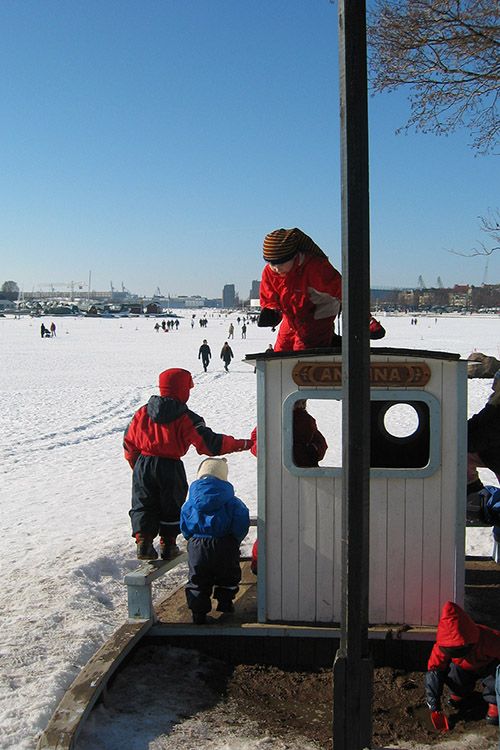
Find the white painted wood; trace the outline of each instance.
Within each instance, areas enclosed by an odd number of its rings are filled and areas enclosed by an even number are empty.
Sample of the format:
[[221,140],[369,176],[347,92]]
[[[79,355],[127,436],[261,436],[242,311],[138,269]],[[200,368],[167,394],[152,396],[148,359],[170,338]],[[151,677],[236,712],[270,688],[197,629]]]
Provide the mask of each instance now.
[[[298,516],[299,546],[299,580],[298,603],[298,619],[302,622],[313,615],[313,620],[317,619],[318,580],[317,575],[317,550],[318,546],[317,531],[317,519],[318,515],[317,502],[317,480],[311,479],[301,479],[300,484],[300,490]],[[322,587],[326,582],[322,581]]]
[[333,621],[340,622],[342,606],[342,589],[341,582],[342,560],[342,493],[343,487],[342,478],[336,477],[334,481],[335,505],[334,528],[334,546],[333,569],[335,578],[334,589],[334,614]]
[[387,550],[388,480],[384,478],[379,478],[370,480],[370,560],[369,569],[370,573],[369,592],[369,622],[385,623],[388,621],[387,614],[387,563],[386,558]]
[[[265,461],[266,488],[264,501],[266,509],[265,558],[265,567],[260,564],[261,574],[265,573],[266,581],[267,620],[282,620],[282,561],[283,555],[282,528],[282,449],[281,410],[282,397],[281,386],[281,369],[287,363],[283,359],[266,363],[266,376],[265,397],[266,415],[264,428],[265,438],[260,449],[260,440],[258,436],[258,453],[260,461]],[[262,429],[259,424],[258,432]]]
[[440,594],[439,587],[441,552],[440,548],[441,542],[441,470],[432,476],[425,479],[423,504],[424,516],[423,563],[422,580],[423,584],[422,597],[422,624],[437,624],[440,612]]
[[[387,547],[386,554],[387,578],[387,612],[386,617],[388,623],[401,623],[404,610],[405,551],[405,521],[406,501],[405,497],[406,479],[394,479],[388,482],[387,491],[387,538],[386,543]],[[376,575],[376,568],[373,573]]]
[[[412,469],[383,474],[383,470],[374,471],[370,479],[370,546],[369,619],[372,624],[386,623],[431,626],[437,623],[444,598],[459,600],[463,586],[463,524],[460,518],[461,467],[465,461],[463,433],[466,423],[463,380],[465,371],[460,361],[423,354],[394,353],[372,353],[372,361],[389,362],[393,361],[426,362],[431,370],[431,379],[425,388],[386,388],[398,400],[419,400],[419,394],[425,394],[432,418],[431,451],[434,457],[426,470]],[[316,474],[310,470],[303,475],[291,466],[290,471],[284,467],[291,444],[291,410],[282,406],[289,395],[300,392],[290,376],[298,361],[340,361],[340,356],[311,356],[305,352],[265,364],[265,397],[264,422],[267,455],[259,457],[259,470],[265,469],[265,498],[258,499],[265,507],[265,540],[266,550],[264,611],[267,621],[339,622],[341,612],[342,502],[342,478],[338,471],[323,469]],[[308,386],[307,391],[317,390],[318,398],[327,398],[325,388]]]
[[334,614],[334,579],[335,565],[331,566],[334,558],[334,543],[336,536],[336,524],[335,479],[326,479],[321,482],[317,482],[317,557],[315,590],[316,602],[316,621],[321,622],[330,622],[335,621]]
[[423,577],[423,542],[425,533],[424,524],[424,479],[411,479],[406,482],[405,490],[406,506],[405,529],[405,560],[404,583],[404,613],[403,617],[405,623],[420,624],[422,616],[422,601],[421,592],[424,584]]

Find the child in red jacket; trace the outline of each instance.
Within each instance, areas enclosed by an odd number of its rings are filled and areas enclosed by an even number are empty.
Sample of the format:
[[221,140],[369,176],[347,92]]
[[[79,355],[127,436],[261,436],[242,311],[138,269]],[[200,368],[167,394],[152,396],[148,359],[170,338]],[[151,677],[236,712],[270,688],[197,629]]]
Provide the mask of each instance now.
[[152,395],[148,402],[136,412],[125,432],[123,445],[126,459],[133,469],[131,518],[133,535],[136,539],[138,560],[153,560],[159,557],[153,545],[154,536],[160,534],[160,554],[162,559],[170,560],[179,553],[175,538],[179,533],[180,509],[186,497],[188,488],[184,465],[181,459],[192,444],[200,455],[216,456],[249,449],[253,441],[215,433],[207,427],[203,418],[190,410],[186,405],[194,383],[190,372],[179,367],[163,371],[159,377],[160,396]]
[[475,623],[466,612],[453,602],[449,601],[444,604],[438,625],[436,642],[433,647],[429,660],[425,683],[427,704],[431,712],[431,718],[435,727],[442,730],[448,729],[448,723],[441,707],[441,697],[445,683],[451,689],[449,704],[456,708],[463,707],[473,692],[477,680],[482,680],[483,698],[487,704],[486,722],[498,725],[498,710],[496,701],[495,682],[496,667],[500,662],[500,631]]
[[331,264],[323,251],[299,228],[287,229],[278,229],[265,236],[263,247],[263,256],[267,264],[263,270],[260,287],[260,302],[262,310],[257,324],[262,327],[273,327],[281,323],[274,349],[276,352],[301,350],[332,346],[333,323],[340,311],[342,286],[341,275]]

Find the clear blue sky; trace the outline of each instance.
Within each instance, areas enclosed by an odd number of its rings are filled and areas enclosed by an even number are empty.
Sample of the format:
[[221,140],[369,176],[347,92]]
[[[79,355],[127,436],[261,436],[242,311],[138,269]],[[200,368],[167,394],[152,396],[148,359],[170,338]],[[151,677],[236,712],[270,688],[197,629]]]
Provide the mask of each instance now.
[[[137,293],[190,294],[219,297],[224,283],[234,283],[243,297],[262,272],[262,236],[278,227],[299,226],[319,244],[340,269],[340,230],[337,5],[323,0],[1,0],[0,9],[0,249],[2,257],[0,283],[11,278],[27,291],[54,282],[91,281],[94,289],[124,286]],[[474,157],[465,130],[453,136],[395,135],[395,129],[406,121],[409,109],[405,93],[370,98],[371,286],[416,285],[420,273],[430,287],[440,275],[445,285],[483,281],[486,259],[457,257],[449,249],[468,251],[481,236],[477,217],[498,205],[498,157]],[[500,283],[500,256],[490,257],[487,282]]]

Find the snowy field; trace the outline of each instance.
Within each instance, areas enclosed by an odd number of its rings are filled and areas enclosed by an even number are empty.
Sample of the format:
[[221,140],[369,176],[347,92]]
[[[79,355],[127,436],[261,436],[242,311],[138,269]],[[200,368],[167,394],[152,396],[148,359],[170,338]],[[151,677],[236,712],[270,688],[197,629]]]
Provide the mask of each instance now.
[[[40,339],[40,322],[50,325],[51,319],[0,318],[1,367],[0,372],[1,413],[0,423],[3,482],[0,489],[2,560],[0,651],[0,749],[32,750],[63,693],[89,658],[126,618],[126,592],[122,583],[124,575],[137,566],[128,517],[131,475],[121,449],[122,434],[133,412],[155,392],[158,372],[169,367],[183,367],[192,371],[195,384],[188,406],[202,415],[213,430],[248,438],[257,418],[254,369],[241,361],[246,353],[263,351],[275,339],[271,331],[250,324],[244,341],[234,313],[228,317],[207,310],[208,328],[192,327],[190,311],[182,320],[178,331],[155,333],[153,318],[107,319],[57,318],[57,338]],[[411,325],[409,316],[380,318],[387,330],[386,338],[372,345],[456,352],[465,358],[475,349],[500,359],[500,327],[498,317],[419,317],[417,326]],[[229,456],[230,476],[238,494],[256,514],[256,462],[249,452]],[[241,726],[236,739],[224,738],[204,745],[213,749],[283,747],[278,743],[245,738],[245,729]],[[491,391],[491,380],[469,380],[469,415],[481,410]],[[488,555],[491,549],[491,534],[487,528],[468,531],[468,553]],[[234,359],[227,374],[219,357],[231,321],[235,324]],[[140,749],[162,747],[154,739],[154,721],[132,747]],[[208,372],[204,374],[197,352],[205,337],[211,347],[213,358]],[[189,481],[194,480],[200,457],[192,448],[184,459]],[[483,482],[496,483],[491,472],[482,471]],[[108,748],[132,749],[123,739]]]

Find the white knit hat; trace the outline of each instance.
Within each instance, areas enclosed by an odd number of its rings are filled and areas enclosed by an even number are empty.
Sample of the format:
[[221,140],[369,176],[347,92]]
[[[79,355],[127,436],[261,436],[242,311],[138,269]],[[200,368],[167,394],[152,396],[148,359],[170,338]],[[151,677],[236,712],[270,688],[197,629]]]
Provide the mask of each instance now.
[[224,481],[227,481],[228,475],[228,466],[226,458],[208,458],[201,462],[198,468],[197,475],[197,480],[204,476],[214,476]]

